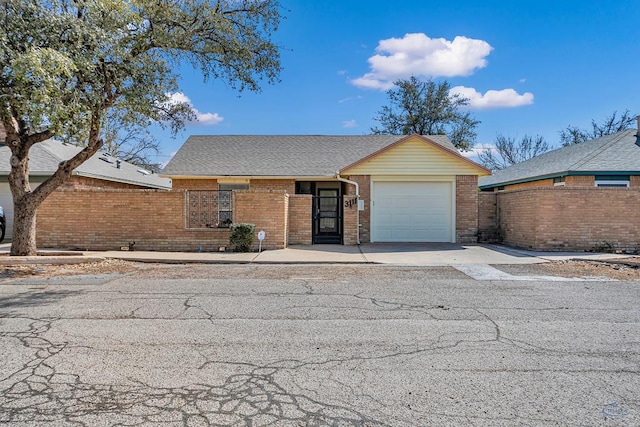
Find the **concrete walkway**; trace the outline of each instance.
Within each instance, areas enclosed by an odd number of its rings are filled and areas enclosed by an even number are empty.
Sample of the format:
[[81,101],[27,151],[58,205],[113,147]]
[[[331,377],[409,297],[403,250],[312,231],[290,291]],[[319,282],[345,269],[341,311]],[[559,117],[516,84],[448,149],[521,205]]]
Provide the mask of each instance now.
[[471,244],[467,245],[441,243],[421,244],[364,244],[360,246],[325,245],[308,245],[292,246],[285,249],[264,251],[260,253],[202,252],[106,251],[75,252],[43,249],[38,257],[8,257],[10,243],[2,243],[0,247],[0,265],[37,264],[65,264],[97,261],[106,258],[112,258],[143,262],[173,263],[272,264],[377,264],[423,266],[445,266],[489,264],[531,264],[557,260],[576,259],[610,259],[630,256],[613,254],[578,252],[534,252],[494,245]]
[[472,264],[528,264],[570,259],[609,259],[629,256],[627,255],[579,252],[538,252],[515,249],[497,245],[424,244],[364,244],[360,246],[324,245],[306,245],[292,246],[285,249],[264,251],[260,253],[203,253],[138,251],[132,252],[121,251],[91,252],[92,255],[136,261],[171,263],[245,263],[268,264],[384,264],[420,266],[444,266]]

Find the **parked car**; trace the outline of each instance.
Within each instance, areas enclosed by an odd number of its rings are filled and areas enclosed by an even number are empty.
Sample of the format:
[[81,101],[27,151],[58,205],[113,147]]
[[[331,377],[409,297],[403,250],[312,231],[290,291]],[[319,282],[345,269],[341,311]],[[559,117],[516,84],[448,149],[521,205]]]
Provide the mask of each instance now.
[[6,220],[2,206],[0,206],[0,242],[4,241],[6,225]]

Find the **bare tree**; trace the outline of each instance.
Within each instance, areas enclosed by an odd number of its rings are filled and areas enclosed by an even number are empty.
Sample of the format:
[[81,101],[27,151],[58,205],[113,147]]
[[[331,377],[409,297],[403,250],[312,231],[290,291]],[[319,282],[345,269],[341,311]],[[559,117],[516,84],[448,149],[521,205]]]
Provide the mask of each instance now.
[[488,148],[479,153],[478,158],[480,163],[492,170],[500,170],[532,158],[545,152],[549,151],[550,147],[543,137],[538,135],[534,137],[526,135],[519,141],[512,137],[506,137],[502,135],[498,135],[496,139],[495,148]]
[[120,119],[117,110],[112,110],[106,116],[103,125],[103,138],[104,142],[103,149],[113,156],[130,163],[146,168],[155,172],[159,172],[159,164],[154,161],[154,156],[160,153],[159,146],[159,142],[150,131],[148,127],[137,123],[127,123]]
[[591,124],[591,129],[584,129],[571,125],[560,131],[560,141],[563,146],[568,146],[574,144],[581,143],[593,139],[623,131],[632,128],[635,121],[634,117],[627,108],[619,117],[616,110],[601,123],[598,123],[592,119]]

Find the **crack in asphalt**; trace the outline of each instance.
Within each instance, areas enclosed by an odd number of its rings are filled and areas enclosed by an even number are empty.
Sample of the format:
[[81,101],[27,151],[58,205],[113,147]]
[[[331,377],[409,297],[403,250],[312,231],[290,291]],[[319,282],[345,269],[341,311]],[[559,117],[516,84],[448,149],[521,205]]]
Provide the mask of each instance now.
[[[215,384],[195,383],[180,387],[161,387],[131,379],[125,384],[88,383],[76,374],[57,370],[51,359],[56,356],[63,357],[65,350],[81,347],[66,341],[54,342],[46,337],[56,323],[73,317],[38,318],[22,317],[14,312],[21,307],[31,307],[80,294],[103,293],[121,294],[128,299],[155,301],[165,299],[182,301],[180,312],[170,317],[139,317],[145,305],[138,305],[122,318],[130,319],[207,320],[213,324],[221,320],[196,301],[199,296],[212,294],[191,292],[187,295],[167,292],[157,294],[118,292],[100,290],[25,292],[12,297],[0,297],[0,309],[9,310],[7,315],[0,315],[0,320],[9,318],[28,320],[26,330],[0,332],[0,341],[19,343],[30,358],[14,371],[0,378],[0,423],[44,423],[61,422],[71,425],[89,426],[104,422],[122,425],[153,425],[171,423],[185,425],[245,426],[270,425],[388,426],[394,424],[384,412],[386,404],[365,391],[364,378],[349,384],[330,369],[322,387],[337,388],[349,396],[374,402],[379,409],[359,410],[337,396],[332,399],[322,399],[317,391],[291,377],[297,370],[322,367],[356,366],[370,361],[405,358],[458,347],[462,345],[496,343],[516,347],[521,351],[544,354],[570,354],[621,357],[618,353],[559,350],[546,348],[504,336],[499,323],[485,312],[498,307],[460,307],[441,304],[413,304],[368,296],[361,293],[317,292],[309,280],[299,280],[302,292],[251,292],[252,296],[293,297],[325,296],[365,302],[369,307],[353,305],[332,305],[331,309],[419,313],[432,320],[483,322],[488,328],[487,332],[472,330],[438,334],[432,339],[400,346],[393,350],[382,350],[377,353],[352,353],[343,357],[325,356],[304,359],[288,358],[262,364],[209,358],[205,346],[191,346],[205,361],[198,367],[198,371],[206,371],[217,365],[233,367],[245,372],[231,374]],[[416,407],[407,402],[406,407],[413,415],[412,419],[396,418],[396,422],[408,424],[430,415],[445,417],[454,423],[463,420],[470,425],[481,425],[489,421],[538,423],[558,421],[543,415],[537,418],[507,414],[499,416],[480,415],[472,416],[440,411],[429,407]],[[464,372],[549,372],[549,369],[458,369],[449,367],[447,371]],[[606,372],[639,374],[637,369],[612,369]],[[584,370],[563,370],[566,374],[604,371]],[[281,308],[318,308],[313,305],[297,305]],[[531,310],[566,310],[566,307],[528,309]],[[81,317],[87,320],[111,320],[115,318]],[[472,335],[476,337],[464,339],[456,335]],[[214,297],[238,295],[218,293]],[[627,405],[639,403],[627,398]],[[467,312],[476,312],[477,316],[470,317]],[[437,314],[448,312],[446,318]]]

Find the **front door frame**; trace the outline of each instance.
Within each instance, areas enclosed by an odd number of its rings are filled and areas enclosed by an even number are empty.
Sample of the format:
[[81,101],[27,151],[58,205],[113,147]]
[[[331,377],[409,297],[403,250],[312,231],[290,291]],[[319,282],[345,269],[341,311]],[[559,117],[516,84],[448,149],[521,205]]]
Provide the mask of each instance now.
[[316,194],[313,198],[312,203],[312,244],[343,244],[343,208],[341,187],[338,183],[338,186],[325,186],[319,185],[316,190]]

